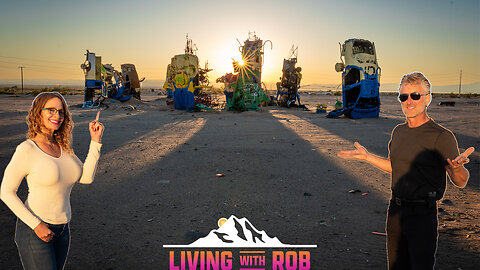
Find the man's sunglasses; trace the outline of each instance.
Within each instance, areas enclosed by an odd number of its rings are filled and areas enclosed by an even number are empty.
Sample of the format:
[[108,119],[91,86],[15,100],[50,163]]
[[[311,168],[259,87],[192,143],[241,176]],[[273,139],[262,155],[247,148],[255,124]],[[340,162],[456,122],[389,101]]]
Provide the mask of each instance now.
[[[421,94],[417,92],[412,92],[414,93],[410,93],[410,96],[412,100],[419,100],[421,96],[425,96],[431,93]],[[408,98],[409,94],[399,94],[398,98],[401,102],[405,102]]]

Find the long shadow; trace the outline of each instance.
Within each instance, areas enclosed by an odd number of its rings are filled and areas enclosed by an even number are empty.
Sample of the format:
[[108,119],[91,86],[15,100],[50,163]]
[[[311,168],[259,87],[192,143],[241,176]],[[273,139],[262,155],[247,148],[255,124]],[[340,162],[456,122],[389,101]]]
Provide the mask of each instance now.
[[[150,111],[146,112],[131,114],[127,114],[130,112],[116,111],[107,111],[102,111],[100,120],[104,124],[105,128],[102,150],[102,154],[107,154],[120,146],[146,134],[167,124],[174,122],[174,118],[167,116],[162,116],[155,112]],[[78,156],[79,155],[85,156],[88,151],[88,146],[90,139],[88,128],[88,120],[83,123],[75,126],[74,137],[75,150]],[[123,113],[124,117],[105,121],[102,120],[102,117],[107,116],[114,115]],[[90,112],[83,117],[89,119],[94,119],[96,112]],[[128,133],[124,131],[128,129]]]
[[20,111],[8,112],[2,111],[2,113],[0,115],[0,120],[5,121],[9,121],[13,118],[20,117],[23,119],[25,119],[27,112]]
[[[394,127],[403,122],[396,119],[391,119],[383,117],[376,119],[362,119],[354,120],[342,118],[340,119],[331,119],[320,117],[310,117],[303,115],[302,118],[317,126],[345,139],[352,143],[349,149],[353,149],[353,142],[358,141],[372,152],[378,155],[386,157],[388,154],[388,143],[390,139],[390,134]],[[480,257],[478,254],[467,252],[468,256],[446,261],[441,253],[456,251],[460,254],[466,252],[463,246],[468,243],[459,237],[450,242],[450,236],[447,242],[440,240],[439,256],[437,256],[437,265],[442,269],[447,264],[465,265],[476,265],[480,261]],[[475,156],[471,156],[470,164],[466,165],[470,172],[470,179],[465,191],[474,194],[480,193],[480,161]],[[456,137],[460,148],[465,149],[472,146],[480,150],[479,138],[456,133]],[[472,259],[471,263],[462,261],[465,258],[469,258],[470,255]],[[371,137],[369,139],[361,142],[361,138]],[[343,132],[339,132],[342,128],[338,128],[343,125],[344,127]],[[442,122],[436,120],[437,123],[442,124]],[[301,115],[301,113],[296,113],[296,115]],[[446,183],[450,186],[452,184]]]
[[[469,168],[470,175],[470,179],[467,188],[471,188],[479,192],[480,192],[480,155],[471,155],[469,164],[465,165],[468,170]],[[465,149],[472,146],[475,147],[475,151],[478,152],[480,151],[480,137],[474,137],[460,134],[453,132],[455,134],[459,147]]]
[[[68,267],[74,269],[94,267],[107,268],[127,268],[131,266],[147,268],[157,264],[159,269],[167,269],[168,259],[168,250],[161,247],[165,244],[189,244],[197,238],[216,228],[217,219],[233,215],[248,218],[255,227],[288,244],[318,244],[320,248],[312,250],[312,264],[323,269],[332,269],[337,267],[361,269],[385,267],[384,238],[372,237],[370,231],[383,231],[385,217],[384,213],[385,203],[373,194],[368,197],[347,193],[352,186],[367,190],[327,158],[311,150],[312,146],[296,134],[286,128],[270,115],[246,113],[240,116],[231,113],[219,114],[204,113],[197,116],[207,118],[205,126],[190,139],[156,162],[131,173],[127,163],[124,178],[101,180],[110,176],[99,170],[94,186],[76,186],[72,194],[74,217],[72,221],[72,244]],[[346,255],[350,257],[350,261],[323,260]],[[215,177],[217,171],[227,175],[221,178]],[[359,223],[358,213],[364,216]],[[108,170],[108,164],[102,168]]]
[[28,127],[24,120],[23,122],[13,124],[3,125],[1,127],[0,135],[2,138],[9,137],[13,136],[20,133],[24,133],[25,134],[28,129]]
[[[388,157],[388,144],[391,132],[395,126],[404,122],[404,120],[391,119],[386,117],[382,112],[380,118],[368,119],[360,119],[354,120],[345,118],[333,119],[322,117],[305,116],[297,112],[296,115],[309,122],[319,127],[335,134],[347,140],[352,142],[351,149],[354,149],[353,142],[357,141],[373,153],[384,157]],[[470,163],[466,165],[470,172],[471,176],[467,188],[480,193],[480,159],[474,155],[470,155]],[[455,132],[455,130],[451,130],[456,136],[459,148],[464,149],[473,146],[478,152],[480,149],[480,137],[474,137]],[[440,120],[434,120],[439,124],[444,125]],[[362,141],[362,138],[369,138]],[[338,131],[343,129],[343,133]],[[344,128],[340,128],[342,125]]]
[[[154,129],[160,129],[165,125],[174,121],[175,116],[165,115],[161,115],[156,112],[147,112],[139,118],[140,113],[127,115],[127,112],[110,111],[106,110],[102,112],[102,121],[106,127],[102,150],[103,155],[113,150],[120,145],[145,134]],[[0,223],[3,229],[0,232],[0,269],[22,269],[13,238],[16,218],[3,202],[0,202]],[[1,157],[0,162],[1,175],[2,180],[4,171],[17,145],[26,139],[23,137],[13,136],[21,133],[26,134],[27,128],[25,122],[13,125],[9,125],[8,129],[2,129],[1,137],[7,140],[1,144],[3,151],[8,151],[9,154]],[[90,140],[90,136],[88,130],[88,122],[75,126],[73,135],[74,149],[77,156],[84,161]],[[84,117],[94,119],[96,112],[83,111],[73,117],[74,122],[78,122],[83,121]],[[19,197],[25,201],[27,194],[27,187],[24,180],[18,190]],[[132,123],[141,122],[147,125],[136,125],[136,129],[131,132],[124,132],[122,129],[128,128]],[[120,113],[126,114],[124,118],[115,118],[115,120],[107,120],[111,117]],[[123,134],[123,136],[116,136],[116,134]],[[124,167],[128,167],[127,163]]]
[[[323,129],[325,129],[347,140],[352,142],[351,148],[353,149],[353,141],[357,141],[373,153],[384,157],[388,156],[388,143],[390,139],[390,134],[395,126],[404,122],[405,120],[396,119],[398,114],[381,112],[380,118],[368,119],[359,119],[355,120],[344,118],[333,119],[322,117],[307,116],[297,111],[295,114],[305,120]],[[476,155],[471,155],[469,164],[465,165],[470,172],[470,179],[467,188],[480,193],[480,158]],[[475,137],[452,131],[457,139],[458,147],[462,149],[466,149],[471,146],[475,147],[476,151],[480,151],[480,137]],[[439,125],[447,126],[439,119],[434,119]],[[340,126],[344,127],[344,132],[339,132]],[[363,142],[360,138],[375,138],[373,139],[367,139]],[[394,119],[390,118],[389,115],[393,116]],[[401,113],[400,108],[398,113]]]
[[0,138],[2,138],[0,144],[0,148],[2,153],[2,157],[4,156],[10,158],[14,151],[16,147],[21,141],[25,140],[28,128],[27,124],[24,122],[20,123],[7,125],[0,127]]
[[[201,113],[193,116],[206,119],[205,125],[194,136],[154,162],[145,166],[132,168],[128,158],[148,160],[154,158],[142,154],[155,145],[141,145],[135,153],[119,153],[124,163],[119,173],[124,176],[113,179],[108,171],[113,160],[101,160],[95,182],[91,185],[76,185],[72,193],[72,244],[67,265],[67,269],[111,269],[150,268],[168,269],[168,250],[162,248],[163,244],[188,244],[216,227],[217,219],[234,214],[238,217],[247,217],[257,229],[264,230],[272,237],[276,236],[285,244],[318,244],[318,249],[312,249],[312,267],[323,269],[385,269],[385,238],[370,235],[370,231],[384,231],[386,201],[372,193],[366,196],[346,192],[353,187],[368,191],[369,187],[361,184],[329,158],[312,150],[312,145],[265,113],[246,113],[241,115],[226,113]],[[191,114],[170,114],[149,112],[107,122],[102,152],[105,157],[117,148],[175,121],[187,121],[192,118]],[[20,269],[18,257],[12,239],[0,243],[0,260],[6,269]],[[77,126],[74,136],[77,155],[83,160],[89,139],[85,126]],[[2,239],[13,238],[14,215],[4,211],[6,206],[0,206],[0,221],[3,228],[13,228],[7,233],[2,230]],[[217,172],[224,173],[225,177],[215,178]],[[119,132],[128,127],[129,133]],[[350,260],[332,259],[346,257]]]
[[[159,116],[157,112],[132,113],[120,111],[116,111],[102,110],[102,115],[100,120],[106,126],[104,144],[102,148],[102,154],[108,153],[120,145],[136,138],[144,135],[153,130],[160,128],[164,125],[174,122],[175,116]],[[80,113],[73,116],[73,122],[82,124],[75,124],[73,132],[73,148],[77,156],[83,161],[88,151],[88,146],[90,141],[90,137],[88,129],[88,121],[95,119],[96,111],[88,111],[84,112],[80,111]],[[13,138],[0,143],[2,150],[6,151],[10,154],[1,157],[2,163],[0,166],[2,178],[4,170],[15,150],[16,146],[26,139],[18,134],[26,134],[28,127],[24,122],[1,127],[0,137],[5,138]],[[139,121],[140,118],[143,125],[136,125],[136,128],[125,134],[124,129],[128,129],[134,123]],[[117,117],[109,121],[110,116],[115,116],[119,114],[124,114],[124,117],[119,118]],[[122,134],[122,137],[117,136],[114,134]],[[146,113],[146,116],[141,115]]]

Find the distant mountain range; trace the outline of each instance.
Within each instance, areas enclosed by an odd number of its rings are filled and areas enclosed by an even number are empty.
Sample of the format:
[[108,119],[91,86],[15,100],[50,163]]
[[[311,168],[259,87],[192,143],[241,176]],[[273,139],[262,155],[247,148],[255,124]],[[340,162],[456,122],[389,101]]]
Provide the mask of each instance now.
[[[65,80],[43,79],[32,79],[30,80],[25,80],[23,85],[27,88],[54,87],[61,87],[84,88],[84,80]],[[300,90],[305,91],[324,91],[341,90],[341,85],[335,84],[312,84],[308,85],[302,85]],[[431,90],[436,93],[458,93],[458,85],[452,85],[436,86],[434,85]],[[165,80],[148,80],[148,77],[142,84],[142,88],[147,89],[153,88],[157,89],[162,88]],[[480,93],[480,82],[462,85],[461,93]],[[16,85],[19,87],[21,83],[19,79],[0,79],[0,87],[6,87]],[[398,84],[380,84],[380,92],[394,92],[398,90]],[[275,83],[267,82],[265,83],[269,89],[275,87]],[[218,84],[216,86],[220,87],[222,85]]]
[[165,245],[162,247],[190,247],[197,248],[204,247],[202,248],[211,247],[258,247],[266,248],[279,247],[307,247],[314,248],[318,246],[314,245],[290,245],[284,244],[276,237],[270,238],[265,231],[259,231],[245,218],[238,218],[232,214],[228,219],[220,228],[212,230],[210,232],[207,236],[203,237],[188,245],[183,246],[181,245]]
[[[300,90],[305,91],[316,91],[321,90],[326,91],[337,90],[341,90],[341,85],[325,84],[312,84],[310,85],[301,86]],[[432,92],[437,93],[458,93],[459,85],[450,85],[438,86],[432,85]],[[480,81],[475,83],[462,85],[461,89],[461,93],[480,93]],[[391,84],[380,84],[380,92],[394,92],[398,91],[398,84],[394,84],[390,83]]]
[[[65,80],[43,79],[33,79],[29,80],[24,80],[24,87],[38,88],[41,87],[64,87],[79,88],[83,88],[85,83],[84,80]],[[146,89],[153,88],[162,88],[165,80],[145,80],[142,84],[142,88],[148,88]],[[15,85],[20,88],[22,82],[18,79],[10,79],[8,80],[4,79],[0,79],[0,87],[12,86]]]

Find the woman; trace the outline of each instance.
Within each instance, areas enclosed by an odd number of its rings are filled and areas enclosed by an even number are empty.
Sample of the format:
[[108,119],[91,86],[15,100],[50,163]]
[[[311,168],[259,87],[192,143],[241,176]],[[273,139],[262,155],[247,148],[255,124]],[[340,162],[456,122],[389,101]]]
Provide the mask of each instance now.
[[[71,218],[70,193],[73,186],[77,181],[86,184],[92,184],[100,154],[102,136],[104,127],[98,120],[100,111],[95,120],[89,123],[89,129],[91,137],[90,148],[84,164],[76,157],[71,146],[73,124],[68,107],[62,95],[57,92],[44,92],[36,96],[29,111],[27,118],[28,129],[27,140],[18,145],[10,162],[5,170],[4,177],[0,187],[0,197],[18,218],[16,226],[15,240],[24,269],[63,269],[68,253],[70,241],[70,235],[69,222]],[[28,196],[24,204],[17,195],[17,190],[25,176],[28,187]]]

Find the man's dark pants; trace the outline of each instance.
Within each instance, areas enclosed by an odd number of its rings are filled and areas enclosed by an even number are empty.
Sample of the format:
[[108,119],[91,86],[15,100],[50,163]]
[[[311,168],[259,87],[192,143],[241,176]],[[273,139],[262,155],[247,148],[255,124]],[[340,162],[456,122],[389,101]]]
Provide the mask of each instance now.
[[387,215],[387,223],[386,227],[387,235],[387,245],[388,265],[390,270],[407,269],[413,270],[422,269],[434,269],[438,232],[437,228],[438,224],[436,204],[432,205],[399,205],[395,201],[391,199]]

